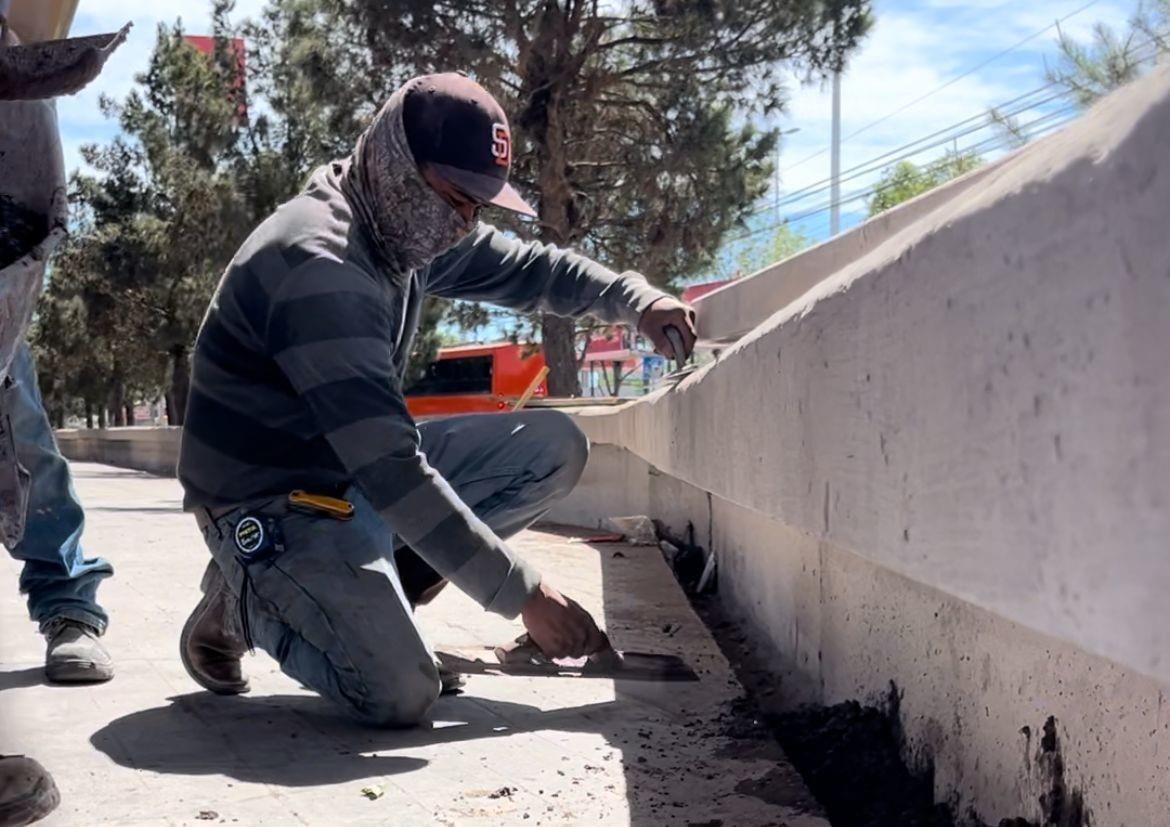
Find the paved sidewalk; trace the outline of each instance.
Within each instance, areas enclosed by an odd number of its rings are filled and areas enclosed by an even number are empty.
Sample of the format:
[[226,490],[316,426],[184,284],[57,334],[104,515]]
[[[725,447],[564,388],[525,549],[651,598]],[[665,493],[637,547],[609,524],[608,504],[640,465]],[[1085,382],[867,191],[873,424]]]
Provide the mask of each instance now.
[[[98,593],[113,618],[107,640],[119,670],[112,683],[94,687],[49,687],[42,682],[43,646],[17,592],[18,563],[0,555],[7,587],[0,586],[0,752],[28,752],[53,771],[65,803],[45,824],[446,825],[472,824],[693,825],[827,827],[777,748],[734,709],[740,689],[710,636],[691,610],[655,549],[569,543],[567,532],[527,531],[515,545],[557,585],[598,615],[619,647],[681,653],[702,677],[700,682],[663,684],[568,677],[472,676],[462,696],[440,699],[432,726],[403,732],[360,729],[287,677],[263,654],[245,659],[254,690],[241,698],[221,698],[202,691],[186,676],[176,654],[179,629],[198,596],[198,578],[208,558],[191,518],[181,512],[178,482],[94,464],[75,464],[77,487],[89,514],[85,546],[111,559],[118,573]],[[518,634],[519,626],[484,612],[450,588],[421,614],[435,648],[467,651],[500,643]],[[372,801],[361,793],[366,786],[383,793]]]

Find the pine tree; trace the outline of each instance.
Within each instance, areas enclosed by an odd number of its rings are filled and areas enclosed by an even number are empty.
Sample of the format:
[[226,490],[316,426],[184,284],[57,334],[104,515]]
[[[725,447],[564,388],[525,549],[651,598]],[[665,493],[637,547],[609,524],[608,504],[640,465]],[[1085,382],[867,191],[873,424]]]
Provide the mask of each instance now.
[[[616,6],[588,0],[319,0],[368,50],[372,74],[387,91],[415,74],[464,69],[494,94],[509,113],[513,131],[513,180],[534,199],[540,219],[528,224],[501,219],[502,226],[546,242],[577,247],[615,267],[638,269],[664,287],[710,267],[725,233],[741,225],[767,187],[776,132],[753,128],[748,115],[780,111],[785,101],[785,71],[823,72],[838,67],[869,26],[866,0],[721,0],[699,3],[670,0],[633,0]],[[539,324],[553,395],[579,394],[573,321],[545,315]]]

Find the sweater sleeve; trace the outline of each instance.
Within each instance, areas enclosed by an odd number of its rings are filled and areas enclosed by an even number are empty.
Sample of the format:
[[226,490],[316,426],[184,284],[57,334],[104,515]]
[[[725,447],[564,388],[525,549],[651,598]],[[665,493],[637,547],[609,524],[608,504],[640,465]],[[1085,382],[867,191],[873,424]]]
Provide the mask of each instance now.
[[515,616],[539,584],[539,574],[516,556],[466,504],[421,453],[419,433],[407,409],[393,363],[393,312],[384,287],[355,265],[317,257],[294,269],[273,297],[265,330],[266,348],[295,391],[306,402],[323,434],[355,483],[391,529],[437,571],[488,610],[510,618]]
[[626,323],[636,327],[643,311],[655,300],[667,294],[651,286],[641,274],[631,271],[619,274],[582,255],[547,244],[521,241],[506,235],[490,225],[479,224],[473,233],[430,265],[425,278],[427,292],[441,297],[488,302],[521,311],[543,310],[561,316],[576,317],[588,314],[608,323]]

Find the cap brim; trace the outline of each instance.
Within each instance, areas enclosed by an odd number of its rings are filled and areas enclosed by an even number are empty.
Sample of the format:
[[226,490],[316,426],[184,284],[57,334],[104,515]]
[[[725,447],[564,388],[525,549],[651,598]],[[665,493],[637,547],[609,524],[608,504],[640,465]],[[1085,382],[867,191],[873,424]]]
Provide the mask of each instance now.
[[443,164],[430,164],[431,168],[462,192],[483,203],[499,207],[534,218],[538,217],[537,211],[527,203],[516,189],[506,182],[494,177]]

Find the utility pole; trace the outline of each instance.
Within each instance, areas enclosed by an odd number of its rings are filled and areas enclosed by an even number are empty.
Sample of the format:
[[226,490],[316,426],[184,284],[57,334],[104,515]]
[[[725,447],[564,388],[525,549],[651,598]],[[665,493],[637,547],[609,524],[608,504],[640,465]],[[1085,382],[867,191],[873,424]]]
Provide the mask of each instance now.
[[781,192],[780,158],[781,144],[781,136],[785,134],[782,130],[777,136],[776,142],[774,164],[774,201],[776,213],[776,221],[780,223],[783,219],[781,212],[780,198]]
[[840,97],[841,72],[838,68],[833,74],[832,89],[831,161],[831,197],[830,220],[830,235],[835,236],[839,233],[840,227]]

